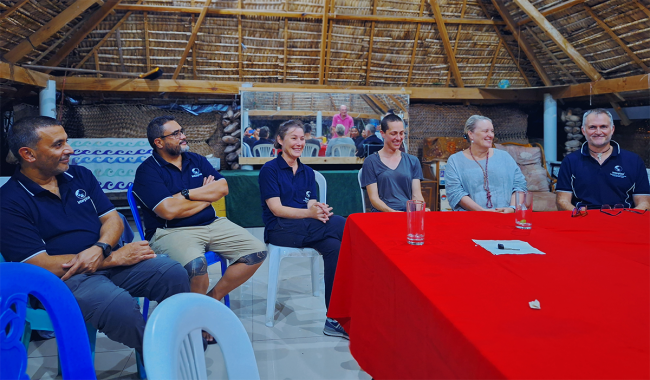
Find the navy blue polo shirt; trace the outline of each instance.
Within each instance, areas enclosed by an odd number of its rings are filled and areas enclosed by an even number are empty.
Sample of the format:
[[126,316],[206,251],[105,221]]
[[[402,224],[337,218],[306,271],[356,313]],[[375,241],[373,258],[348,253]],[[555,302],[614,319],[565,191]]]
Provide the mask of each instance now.
[[612,151],[611,155],[600,165],[596,159],[591,156],[586,142],[582,145],[581,149],[566,156],[561,165],[555,191],[572,193],[572,203],[577,206],[591,206],[595,208],[605,204],[609,205],[622,204],[627,207],[631,208],[635,207],[632,195],[650,195],[650,187],[646,169],[640,157],[634,153],[621,149],[618,143],[611,141]]
[[267,230],[273,230],[276,226],[278,218],[272,213],[265,200],[276,197],[279,197],[283,206],[302,209],[306,209],[309,201],[312,199],[317,199],[317,185],[313,169],[308,166],[303,164],[298,160],[298,168],[294,176],[293,170],[282,157],[281,152],[279,156],[265,164],[260,171],[258,178],[261,196],[261,202],[263,213],[263,219],[265,226],[265,240],[267,240]]
[[60,198],[31,180],[17,169],[14,175],[0,190],[0,251],[7,261],[23,262],[43,252],[52,255],[76,254],[90,247],[98,241],[102,224],[99,218],[116,209],[101,190],[100,185],[90,170],[81,166],[71,165],[67,171],[57,176]]
[[168,221],[157,216],[153,210],[164,200],[185,189],[191,190],[203,186],[203,180],[211,175],[217,180],[224,178],[203,156],[190,152],[182,153],[182,170],[162,158],[157,152],[153,151],[152,156],[146,159],[137,169],[133,187],[133,191],[142,206],[143,214],[146,229],[145,238],[149,241],[153,236],[157,228],[169,228],[208,225],[218,218],[213,207],[208,207],[197,213],[187,218],[180,218]]

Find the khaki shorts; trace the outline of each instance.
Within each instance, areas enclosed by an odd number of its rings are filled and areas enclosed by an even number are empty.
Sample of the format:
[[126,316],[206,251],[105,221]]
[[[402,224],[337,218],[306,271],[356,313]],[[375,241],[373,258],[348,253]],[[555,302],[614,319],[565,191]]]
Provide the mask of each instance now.
[[202,256],[208,251],[215,251],[232,263],[244,256],[254,253],[267,251],[266,245],[243,228],[224,218],[219,218],[210,224],[205,226],[169,228],[165,229],[157,229],[150,242],[150,246],[156,254],[165,254],[177,261],[183,266],[195,259]]

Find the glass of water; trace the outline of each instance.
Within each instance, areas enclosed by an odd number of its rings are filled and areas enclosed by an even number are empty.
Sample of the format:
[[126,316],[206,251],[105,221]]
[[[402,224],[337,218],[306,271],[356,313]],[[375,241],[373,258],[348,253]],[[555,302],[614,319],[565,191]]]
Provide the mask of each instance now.
[[533,209],[533,197],[532,193],[528,192],[516,192],[515,197],[516,202],[515,205],[515,217],[516,227],[520,229],[531,229],[532,225],[531,220]]
[[417,200],[409,200],[407,203],[407,242],[412,245],[423,245],[425,232],[424,229],[424,224],[425,202]]

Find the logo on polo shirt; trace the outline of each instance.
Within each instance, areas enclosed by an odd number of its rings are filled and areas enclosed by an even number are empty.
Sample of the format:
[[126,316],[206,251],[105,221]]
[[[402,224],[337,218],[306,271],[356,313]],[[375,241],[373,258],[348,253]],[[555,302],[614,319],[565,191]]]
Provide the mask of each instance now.
[[193,168],[191,169],[192,173],[192,178],[198,177],[203,175],[202,174],[201,171],[197,168]]
[[89,196],[88,198],[86,191],[82,189],[78,189],[75,193],[75,196],[79,199],[78,204],[80,204],[85,202],[91,198]]
[[310,197],[311,191],[306,191],[306,196],[304,200],[305,203],[308,203],[310,199]]
[[626,178],[624,171],[623,173],[623,169],[620,165],[616,165],[614,168],[614,171],[609,175],[619,178]]

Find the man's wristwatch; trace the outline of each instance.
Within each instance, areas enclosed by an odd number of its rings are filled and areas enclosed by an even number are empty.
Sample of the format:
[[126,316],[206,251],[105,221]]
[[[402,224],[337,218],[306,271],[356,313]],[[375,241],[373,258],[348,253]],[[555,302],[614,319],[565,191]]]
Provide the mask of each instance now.
[[181,189],[181,194],[188,200],[190,200],[189,191],[188,189],[183,189],[182,191]]
[[93,245],[100,247],[101,248],[102,248],[104,258],[105,258],[109,257],[112,251],[112,247],[109,244],[101,242],[98,242]]

